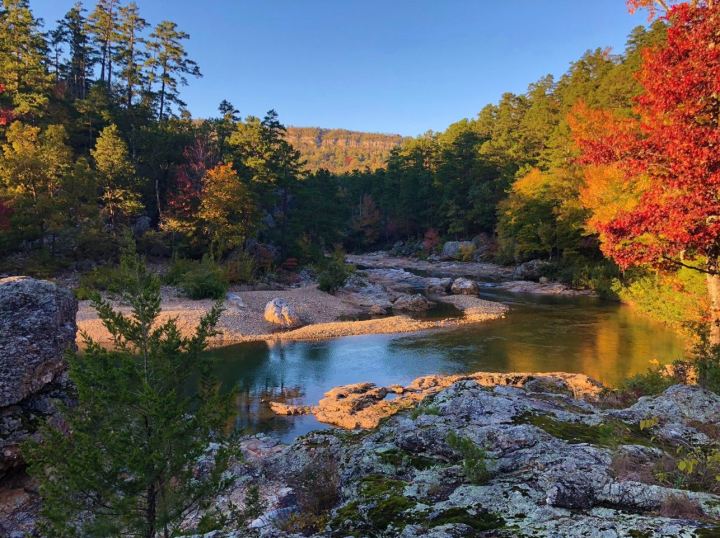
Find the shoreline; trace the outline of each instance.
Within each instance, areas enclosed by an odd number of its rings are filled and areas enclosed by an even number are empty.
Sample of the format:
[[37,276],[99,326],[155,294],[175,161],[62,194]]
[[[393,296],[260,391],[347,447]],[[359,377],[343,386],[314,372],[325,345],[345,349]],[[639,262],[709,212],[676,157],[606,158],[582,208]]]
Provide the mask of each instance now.
[[[364,309],[344,298],[320,292],[315,285],[300,288],[268,291],[231,291],[224,302],[225,309],[217,326],[218,334],[208,340],[208,349],[249,342],[308,341],[374,334],[399,334],[451,328],[503,318],[508,310],[507,305],[470,296],[456,296],[438,297],[433,299],[453,304],[463,312],[463,317],[423,320],[404,315],[393,315],[364,320],[342,321],[342,317],[360,316]],[[191,300],[179,297],[172,288],[163,288],[162,311],[158,319],[159,323],[175,318],[182,336],[190,336],[201,319],[215,303],[211,300]],[[80,301],[77,317],[78,334],[77,341],[79,347],[83,347],[82,333],[87,334],[94,341],[103,345],[110,345],[113,341],[87,300]],[[296,310],[305,324],[297,328],[281,330],[263,320],[264,304],[275,298],[286,299]],[[113,301],[113,307],[126,315],[130,312],[129,307]]]

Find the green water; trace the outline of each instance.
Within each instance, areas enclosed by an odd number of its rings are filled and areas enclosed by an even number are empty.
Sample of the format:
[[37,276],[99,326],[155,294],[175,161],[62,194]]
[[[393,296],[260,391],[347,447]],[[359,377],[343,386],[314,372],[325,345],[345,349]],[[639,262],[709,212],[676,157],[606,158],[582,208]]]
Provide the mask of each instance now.
[[419,376],[437,373],[446,374],[481,371],[561,371],[585,373],[609,385],[614,385],[626,377],[646,370],[651,360],[667,362],[684,355],[685,342],[670,330],[641,316],[627,306],[586,298],[541,298],[485,290],[482,297],[504,302],[511,307],[505,319],[443,331],[398,335],[372,335],[347,337],[318,342],[255,343],[232,346],[211,351],[215,364],[215,371],[227,388],[234,386],[238,388],[236,428],[251,431],[272,431],[286,439],[291,439],[312,429],[323,427],[312,417],[275,417],[266,404],[272,400],[294,403],[316,403],[328,389],[343,384],[370,381],[380,385],[405,384]]

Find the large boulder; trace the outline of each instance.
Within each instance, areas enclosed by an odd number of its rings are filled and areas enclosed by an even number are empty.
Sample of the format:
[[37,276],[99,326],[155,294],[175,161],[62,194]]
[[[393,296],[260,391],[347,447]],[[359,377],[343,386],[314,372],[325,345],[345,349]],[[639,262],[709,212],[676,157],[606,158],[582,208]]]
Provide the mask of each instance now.
[[455,295],[477,295],[479,292],[479,288],[478,284],[474,281],[466,278],[458,278],[453,281],[451,288],[451,293]]
[[67,351],[75,349],[75,343],[77,302],[71,292],[52,283],[27,277],[11,277],[0,280],[0,482],[7,473],[24,465],[19,448],[22,442],[34,435],[36,426],[56,413],[56,401],[69,400],[67,393],[68,384],[64,356]]
[[270,323],[286,328],[298,327],[301,323],[301,319],[295,310],[285,299],[279,298],[274,298],[266,304],[264,312],[264,319]]
[[64,352],[75,347],[77,301],[71,292],[52,283],[27,277],[10,277],[0,280],[0,407],[16,404],[49,385],[66,367]]

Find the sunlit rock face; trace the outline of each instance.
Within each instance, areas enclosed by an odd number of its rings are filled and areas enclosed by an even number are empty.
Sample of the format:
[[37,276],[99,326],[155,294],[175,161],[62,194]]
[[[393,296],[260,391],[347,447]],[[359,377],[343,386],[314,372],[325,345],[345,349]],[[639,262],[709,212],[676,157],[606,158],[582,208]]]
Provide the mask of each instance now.
[[71,292],[50,282],[24,277],[12,277],[0,280],[0,536],[8,535],[12,532],[24,532],[32,528],[37,499],[27,491],[27,477],[23,474],[24,463],[20,451],[20,445],[35,434],[38,426],[46,420],[55,418],[57,402],[70,403],[69,384],[66,371],[65,353],[75,348],[77,302]]

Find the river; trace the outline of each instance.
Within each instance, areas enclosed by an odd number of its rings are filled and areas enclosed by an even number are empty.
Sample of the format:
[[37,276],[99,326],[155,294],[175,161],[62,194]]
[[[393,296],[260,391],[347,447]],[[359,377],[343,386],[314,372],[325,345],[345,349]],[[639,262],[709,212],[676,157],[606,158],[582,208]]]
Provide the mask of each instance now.
[[216,375],[221,379],[225,388],[236,387],[238,391],[235,425],[239,430],[273,432],[288,441],[313,429],[325,427],[311,416],[293,417],[275,416],[266,404],[271,400],[300,404],[315,404],[329,388],[368,380],[379,385],[405,384],[419,376],[438,373],[446,374],[483,371],[560,371],[584,373],[611,386],[632,375],[646,370],[653,359],[665,363],[685,355],[685,341],[671,330],[642,316],[629,307],[615,303],[587,297],[544,297],[504,293],[488,288],[480,295],[486,299],[502,301],[510,306],[510,311],[504,319],[439,331],[416,334],[352,336],[324,341],[240,344],[210,351]]

